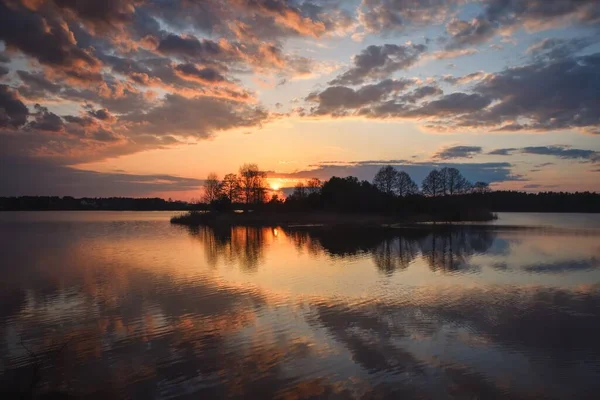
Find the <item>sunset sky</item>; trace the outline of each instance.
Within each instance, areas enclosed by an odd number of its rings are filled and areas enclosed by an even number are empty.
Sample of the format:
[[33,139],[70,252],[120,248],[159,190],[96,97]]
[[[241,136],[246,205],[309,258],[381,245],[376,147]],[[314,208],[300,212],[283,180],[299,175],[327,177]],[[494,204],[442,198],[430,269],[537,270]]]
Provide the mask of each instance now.
[[494,189],[600,191],[600,2],[596,0],[199,0],[0,0],[0,196],[22,195],[171,197],[186,200],[199,195],[202,181],[210,171],[222,176],[247,162],[257,163],[268,175],[273,187],[292,186],[300,179],[351,175],[370,180],[381,165],[391,164],[407,172],[419,183],[433,167],[454,165],[471,181],[489,181]]

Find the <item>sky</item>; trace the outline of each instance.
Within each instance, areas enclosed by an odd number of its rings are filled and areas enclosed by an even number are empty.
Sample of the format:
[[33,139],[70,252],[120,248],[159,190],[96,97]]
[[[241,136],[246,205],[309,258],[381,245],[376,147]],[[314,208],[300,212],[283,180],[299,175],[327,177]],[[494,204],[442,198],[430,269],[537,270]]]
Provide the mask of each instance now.
[[162,197],[185,200],[200,196],[203,179],[212,171],[221,177],[245,163],[255,163],[268,174],[272,188],[291,187],[303,179],[353,175],[370,181],[382,165],[392,165],[409,173],[419,183],[433,168],[457,166],[469,180],[490,182],[492,188],[531,191],[600,191],[600,2],[596,0],[109,0],[0,0],[0,196],[39,195]]

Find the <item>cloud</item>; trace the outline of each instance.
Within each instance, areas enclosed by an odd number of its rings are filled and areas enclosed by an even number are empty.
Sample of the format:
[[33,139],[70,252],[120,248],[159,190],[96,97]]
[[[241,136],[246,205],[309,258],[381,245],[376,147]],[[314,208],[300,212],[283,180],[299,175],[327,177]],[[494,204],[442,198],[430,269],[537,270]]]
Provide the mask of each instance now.
[[487,127],[502,131],[519,131],[523,130],[544,131],[579,128],[590,133],[599,133],[600,115],[594,111],[600,107],[600,98],[596,95],[600,90],[600,53],[554,61],[538,61],[525,66],[509,68],[495,74],[490,74],[472,88],[475,93],[490,99],[494,102],[492,106],[475,113],[458,118],[449,125],[455,128],[466,127],[480,128]]
[[217,43],[211,40],[206,39],[200,40],[194,36],[190,35],[181,35],[169,34],[161,39],[157,47],[157,51],[164,54],[180,57],[186,59],[201,60],[207,57],[214,57],[224,52],[224,49]]
[[574,149],[567,146],[536,146],[532,147],[525,147],[521,149],[521,153],[527,154],[544,155],[553,156],[564,159],[580,159],[594,161],[600,161],[600,152],[590,150],[578,149]]
[[56,132],[61,132],[64,128],[63,120],[57,115],[51,112],[45,107],[43,107],[36,103],[35,108],[36,112],[32,114],[33,120],[28,123],[27,128],[41,131]]
[[462,85],[481,80],[487,77],[489,75],[482,71],[478,71],[461,77],[445,76],[441,79],[445,82],[449,83],[453,85]]
[[596,41],[592,38],[585,37],[585,38],[562,39],[554,38],[545,38],[531,45],[526,51],[526,53],[530,54],[539,59],[541,58],[545,58],[549,60],[558,60],[567,58],[586,48],[593,44]]
[[139,175],[119,173],[103,173],[81,170],[55,163],[48,160],[25,158],[0,158],[0,162],[10,163],[11,169],[5,168],[0,169],[0,196],[41,195],[59,196],[92,197],[127,196],[138,197],[162,192],[199,190],[202,183],[200,179],[184,178],[168,175]]
[[29,114],[29,110],[18,97],[15,91],[8,86],[2,84],[0,87],[0,128],[11,127],[15,128],[24,125]]
[[198,81],[202,83],[206,83],[210,84],[215,83],[222,83],[226,81],[226,80],[219,72],[214,69],[210,68],[205,68],[199,69],[196,65],[189,63],[185,64],[180,64],[175,67],[175,70],[185,79],[189,79]]
[[[574,160],[578,159],[583,160],[587,160],[593,162],[600,162],[600,152],[592,150],[580,149],[573,148],[569,146],[556,145],[552,146],[532,146],[520,148],[510,148],[496,149],[486,154],[493,155],[504,155],[502,156],[514,155],[515,153],[537,155],[551,156],[563,159],[569,159]],[[540,167],[551,165],[554,163],[543,163],[535,166]]]
[[91,49],[83,49],[78,46],[73,34],[68,25],[51,15],[45,16],[32,12],[19,4],[13,4],[9,7],[4,1],[0,1],[0,40],[4,41],[8,49],[17,49],[34,58],[42,64],[54,67],[54,72],[61,73],[75,81],[96,81],[101,79],[98,71],[101,65]]
[[413,81],[407,80],[396,80],[388,79],[375,84],[363,86],[357,90],[343,86],[332,86],[319,93],[312,93],[305,99],[310,102],[319,104],[311,109],[311,113],[315,115],[320,115],[329,114],[341,116],[346,115],[349,110],[355,110],[363,106],[373,103],[378,103],[392,95],[401,91],[413,83]]
[[148,133],[160,135],[167,133],[204,138],[209,137],[215,132],[242,127],[256,127],[267,120],[269,113],[258,107],[252,107],[243,103],[234,102],[229,100],[204,97],[187,98],[179,95],[168,94],[161,103],[145,112],[140,110],[132,113],[122,118],[132,131],[139,133]]
[[372,45],[363,50],[360,54],[354,56],[353,62],[353,66],[348,70],[329,83],[333,85],[355,85],[360,84],[368,80],[375,80],[389,77],[395,72],[400,70],[409,68],[417,62],[425,51],[427,47],[424,45],[417,45],[413,44],[405,45],[384,44],[380,46]]
[[434,156],[434,158],[442,159],[445,160],[459,158],[472,158],[474,155],[482,153],[482,147],[476,146],[454,146],[452,147],[448,147],[438,152]]
[[402,31],[409,27],[421,27],[438,24],[447,19],[458,5],[467,2],[462,0],[408,0],[400,1],[378,0],[363,0],[359,12],[359,20],[367,31],[375,33],[390,33]]
[[468,49],[443,50],[435,51],[428,55],[428,58],[439,60],[449,59],[473,55],[478,53],[478,50],[473,48]]
[[512,153],[519,149],[513,148],[503,148],[501,149],[496,149],[489,152],[486,154],[493,155],[504,155],[502,156],[512,155]]
[[309,169],[301,170],[290,173],[276,173],[269,176],[287,178],[310,178],[315,177],[326,180],[333,176],[343,177],[350,176],[355,176],[362,180],[371,181],[382,165],[391,165],[400,170],[407,172],[415,182],[420,183],[431,170],[446,167],[454,167],[459,169],[467,179],[473,182],[480,181],[492,183],[497,182],[522,181],[524,178],[512,172],[513,165],[509,163],[458,163],[436,162],[411,162],[403,160],[368,160],[370,161],[326,162],[315,164]]
[[443,91],[439,87],[430,85],[431,86],[422,86],[403,96],[401,98],[402,101],[410,103],[414,103],[424,98],[443,94]]
[[509,34],[516,29],[523,28],[530,30],[543,30],[556,27],[566,23],[597,26],[600,21],[600,12],[596,0],[567,0],[544,2],[536,0],[517,0],[513,1],[497,0],[492,0],[485,3],[483,10],[479,15],[469,21],[454,19],[448,23],[446,28],[450,38],[447,48],[453,49],[480,44],[489,40],[498,34]]

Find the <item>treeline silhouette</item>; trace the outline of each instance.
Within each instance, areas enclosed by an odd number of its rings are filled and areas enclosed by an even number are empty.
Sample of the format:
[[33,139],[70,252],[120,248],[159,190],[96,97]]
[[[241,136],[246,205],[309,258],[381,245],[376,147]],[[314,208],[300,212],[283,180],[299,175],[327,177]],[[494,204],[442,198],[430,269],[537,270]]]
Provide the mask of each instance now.
[[266,172],[260,170],[256,164],[244,164],[237,174],[229,173],[221,180],[212,172],[205,181],[202,198],[191,203],[153,198],[83,198],[48,196],[0,197],[0,210],[12,211],[25,210],[183,210],[205,210],[220,211],[247,210],[281,212],[295,211],[318,212],[391,214],[400,217],[415,215],[424,215],[447,220],[464,220],[485,219],[493,212],[576,212],[595,213],[600,212],[600,194],[589,192],[552,192],[530,193],[514,191],[492,191],[486,182],[470,183],[457,168],[433,169],[419,186],[406,172],[398,170],[391,166],[382,167],[371,182],[351,176],[343,178],[333,177],[324,182],[315,178],[297,184],[292,193],[286,198],[268,187]]
[[490,215],[490,211],[588,212],[600,212],[600,194],[587,192],[579,193],[552,192],[532,193],[509,191],[492,191],[486,182],[469,182],[458,169],[449,167],[432,170],[419,186],[406,172],[385,165],[377,173],[371,182],[351,176],[343,178],[333,177],[323,182],[315,178],[297,184],[292,193],[283,200],[277,193],[273,194],[267,187],[266,173],[260,171],[256,164],[246,164],[240,168],[239,174],[227,174],[221,182],[215,174],[210,174],[206,181],[202,200],[194,205],[195,209],[225,211],[233,209],[283,211],[320,211],[327,212],[391,214],[402,217],[413,215],[425,215],[448,220],[484,219]]
[[104,210],[127,211],[156,211],[163,210],[168,211],[187,210],[191,207],[187,202],[167,200],[159,198],[126,198],[122,197],[102,198],[76,198],[68,196],[61,197],[55,196],[23,196],[19,197],[0,197],[0,210],[8,211],[43,210]]

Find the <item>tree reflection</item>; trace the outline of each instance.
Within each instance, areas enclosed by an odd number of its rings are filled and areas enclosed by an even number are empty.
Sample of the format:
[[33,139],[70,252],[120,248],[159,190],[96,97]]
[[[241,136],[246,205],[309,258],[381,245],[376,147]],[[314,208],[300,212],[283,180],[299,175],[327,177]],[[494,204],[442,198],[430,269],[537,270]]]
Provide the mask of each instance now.
[[424,259],[433,271],[448,272],[454,272],[466,269],[468,268],[468,259],[475,254],[486,252],[492,245],[496,237],[496,233],[483,229],[479,230],[463,229],[453,229],[449,230],[434,231],[426,235],[419,243],[421,252]]
[[272,228],[240,226],[220,228],[203,227],[190,229],[190,232],[193,236],[197,237],[204,247],[207,263],[214,268],[220,261],[228,265],[233,264],[237,264],[244,270],[249,272],[256,271],[261,262],[264,258],[265,246],[268,240],[269,242],[274,236]]
[[406,269],[420,254],[433,271],[452,272],[467,269],[469,258],[474,254],[486,252],[493,245],[496,235],[493,231],[483,229],[477,230],[457,227],[451,228],[433,228],[427,227],[406,229],[356,228],[326,228],[322,227],[277,229],[260,227],[236,226],[236,227],[216,228],[202,227],[189,231],[199,239],[205,249],[206,258],[209,264],[214,267],[220,262],[227,264],[237,264],[246,271],[256,271],[264,258],[266,248],[277,236],[292,243],[298,252],[305,252],[315,257],[325,255],[335,258],[350,258],[362,255],[370,255],[379,271],[387,275]]
[[401,236],[393,238],[387,238],[382,241],[380,245],[375,248],[373,252],[373,259],[378,269],[387,274],[391,274],[396,271],[406,269],[415,259],[419,253],[418,244],[415,240]]

